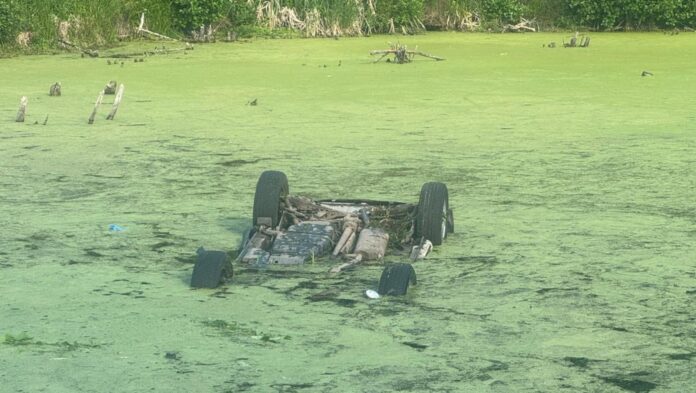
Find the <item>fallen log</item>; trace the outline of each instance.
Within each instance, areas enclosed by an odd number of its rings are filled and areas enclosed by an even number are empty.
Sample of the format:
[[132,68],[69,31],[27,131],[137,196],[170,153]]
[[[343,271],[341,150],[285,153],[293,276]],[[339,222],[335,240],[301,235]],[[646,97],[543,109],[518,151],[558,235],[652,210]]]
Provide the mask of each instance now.
[[515,32],[528,31],[534,32],[538,31],[534,28],[530,26],[534,21],[530,21],[523,18],[522,18],[520,22],[514,25],[508,24],[506,24],[503,28],[503,32]]
[[156,48],[153,50],[138,52],[117,53],[111,54],[105,54],[100,57],[107,58],[138,58],[157,55],[162,54],[166,54],[178,52],[183,51],[193,50],[194,46],[186,42],[186,46],[181,48]]
[[113,120],[115,116],[123,96],[124,90],[125,88],[123,84],[121,84],[116,95],[112,108],[106,119],[109,120]]
[[25,118],[26,111],[28,103],[28,99],[26,96],[22,96],[20,101],[20,105],[16,118],[15,122],[24,122]]
[[65,46],[71,47],[76,49],[83,53],[83,58],[85,54],[89,56],[90,57],[99,57],[99,51],[83,48],[79,46],[78,45],[64,39],[59,39],[58,41]]

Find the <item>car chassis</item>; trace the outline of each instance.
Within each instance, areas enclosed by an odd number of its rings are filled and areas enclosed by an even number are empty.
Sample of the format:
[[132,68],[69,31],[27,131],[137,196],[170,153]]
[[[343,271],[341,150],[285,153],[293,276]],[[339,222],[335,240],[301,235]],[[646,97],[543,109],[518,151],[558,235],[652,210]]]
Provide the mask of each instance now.
[[433,245],[440,245],[450,232],[454,231],[453,211],[449,206],[448,191],[445,183],[433,182],[425,183],[421,189],[420,198],[417,204],[398,202],[346,199],[314,200],[301,196],[290,195],[287,176],[281,171],[264,171],[258,179],[254,199],[252,228],[244,234],[237,261],[257,267],[266,267],[270,265],[297,265],[329,255],[343,258],[344,263],[331,269],[334,274],[359,263],[373,263],[382,259],[388,251],[401,251],[410,249],[410,257],[415,260],[425,257]]

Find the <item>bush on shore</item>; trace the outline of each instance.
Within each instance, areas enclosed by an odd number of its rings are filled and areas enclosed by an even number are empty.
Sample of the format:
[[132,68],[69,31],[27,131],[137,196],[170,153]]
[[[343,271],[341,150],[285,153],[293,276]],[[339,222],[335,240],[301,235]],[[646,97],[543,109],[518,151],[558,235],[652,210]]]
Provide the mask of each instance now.
[[171,36],[190,37],[202,27],[222,37],[233,32],[238,36],[251,35],[320,37],[324,36],[365,35],[377,33],[414,33],[425,30],[496,31],[504,25],[518,23],[523,17],[544,29],[585,29],[606,31],[696,28],[696,0],[172,0],[1,0],[0,5],[0,48],[40,50],[57,46],[60,40],[66,40],[84,47],[109,45],[121,38],[132,37],[139,23],[141,13],[146,12],[147,29]]

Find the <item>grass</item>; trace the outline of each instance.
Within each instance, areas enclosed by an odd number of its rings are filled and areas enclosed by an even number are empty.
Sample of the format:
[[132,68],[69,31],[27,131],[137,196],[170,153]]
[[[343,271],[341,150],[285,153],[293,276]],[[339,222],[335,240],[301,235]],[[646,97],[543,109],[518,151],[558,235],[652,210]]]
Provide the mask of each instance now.
[[[504,35],[437,33],[399,39],[404,45],[447,58],[443,63],[424,59],[405,65],[370,63],[369,50],[387,47],[394,37],[378,36],[361,39],[256,41],[200,46],[191,51],[108,67],[105,59],[83,59],[73,55],[20,57],[0,60],[0,229],[2,269],[3,328],[49,337],[60,334],[106,344],[53,367],[65,371],[47,376],[33,369],[36,353],[0,346],[4,371],[18,378],[13,390],[26,381],[46,387],[57,382],[71,391],[90,391],[118,382],[120,391],[179,391],[272,390],[274,386],[312,386],[315,391],[386,391],[395,387],[420,391],[620,391],[624,390],[687,391],[696,383],[688,360],[694,346],[693,308],[696,213],[693,202],[696,117],[695,34],[593,34],[590,49],[543,48],[562,34]],[[403,299],[366,300],[361,294],[378,283],[381,266],[363,266],[337,278],[324,275],[332,263],[322,260],[279,274],[235,268],[237,275],[224,294],[188,290],[190,257],[201,244],[208,249],[234,249],[250,219],[256,177],[266,168],[286,171],[292,192],[319,198],[364,198],[416,202],[423,182],[446,181],[458,230],[428,260],[415,264],[419,284]],[[107,123],[108,99],[94,126],[86,125],[97,92],[112,78],[127,86],[116,120]],[[272,346],[224,336],[233,326],[290,338]],[[21,95],[30,96],[26,124],[13,121]],[[57,80],[63,84],[62,97],[48,97],[48,87]],[[182,358],[174,369],[163,352],[178,351]],[[108,232],[109,223],[127,227],[125,232]],[[228,325],[200,326],[207,319]]]

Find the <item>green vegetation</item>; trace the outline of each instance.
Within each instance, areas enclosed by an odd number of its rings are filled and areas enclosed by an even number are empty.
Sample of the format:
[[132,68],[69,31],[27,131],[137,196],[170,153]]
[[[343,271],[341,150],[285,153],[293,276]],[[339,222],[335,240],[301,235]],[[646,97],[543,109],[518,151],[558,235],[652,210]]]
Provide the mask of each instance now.
[[[2,268],[2,328],[14,335],[36,325],[50,337],[110,344],[72,353],[69,360],[38,359],[35,353],[56,348],[0,345],[4,390],[100,392],[114,385],[121,392],[222,391],[270,392],[300,390],[289,384],[315,384],[309,391],[620,392],[623,386],[656,386],[653,392],[690,392],[696,384],[694,369],[696,215],[694,204],[696,141],[696,34],[593,33],[589,49],[543,48],[567,34],[467,34],[437,32],[398,38],[400,43],[445,57],[447,61],[417,60],[407,65],[372,63],[368,50],[388,47],[389,36],[322,40],[294,39],[212,44],[119,66],[73,54],[26,56],[0,60],[0,218],[0,260],[14,265]],[[363,292],[376,287],[383,266],[361,266],[339,277],[326,277],[330,262],[257,272],[235,264],[236,275],[223,294],[187,289],[193,264],[176,258],[193,256],[197,248],[233,250],[251,220],[256,180],[266,168],[286,171],[292,192],[316,198],[361,198],[416,202],[423,182],[444,181],[448,186],[457,229],[427,260],[414,263],[419,282],[405,298],[365,299]],[[103,120],[113,97],[107,96],[95,124],[86,124],[98,91],[112,78],[127,85],[124,100],[115,121]],[[21,95],[30,98],[26,124],[13,122]],[[118,50],[129,52],[162,44],[138,42]],[[48,97],[49,84],[62,82],[63,96]],[[165,351],[180,351],[180,361],[165,359]],[[387,262],[403,262],[403,256],[389,255]],[[128,230],[108,232],[111,222]],[[422,351],[405,343],[428,345]],[[263,343],[263,335],[280,343]]]
[[99,348],[101,345],[90,343],[80,343],[76,341],[70,342],[66,341],[56,342],[44,342],[36,340],[25,332],[16,335],[10,334],[5,334],[3,344],[8,346],[21,347],[31,347],[39,349],[45,349],[62,353],[75,351],[84,348]]
[[414,33],[427,30],[500,31],[503,25],[517,23],[524,18],[534,26],[547,29],[635,30],[696,28],[696,0],[620,0],[379,0],[176,0],[171,2],[159,0],[25,0],[6,0],[0,3],[0,50],[19,49],[33,51],[56,47],[60,38],[87,47],[112,45],[120,38],[133,37],[142,12],[146,12],[146,26],[152,31],[183,38],[200,38],[196,33],[202,28],[221,38],[233,33],[237,36],[291,37],[296,36],[314,37],[360,35],[379,33]]
[[3,344],[11,346],[24,346],[34,344],[34,339],[25,332],[16,335],[6,334],[4,338]]
[[210,320],[208,321],[203,321],[203,325],[214,329],[221,335],[234,339],[250,339],[257,340],[264,343],[268,342],[273,343],[278,343],[282,340],[290,340],[290,336],[273,336],[267,333],[261,332],[257,330],[241,326],[235,322],[229,322],[222,320]]
[[217,22],[224,16],[225,6],[230,2],[225,0],[174,0],[172,4],[174,11],[174,19],[176,26],[180,31],[187,32],[195,31],[202,26],[207,26]]

